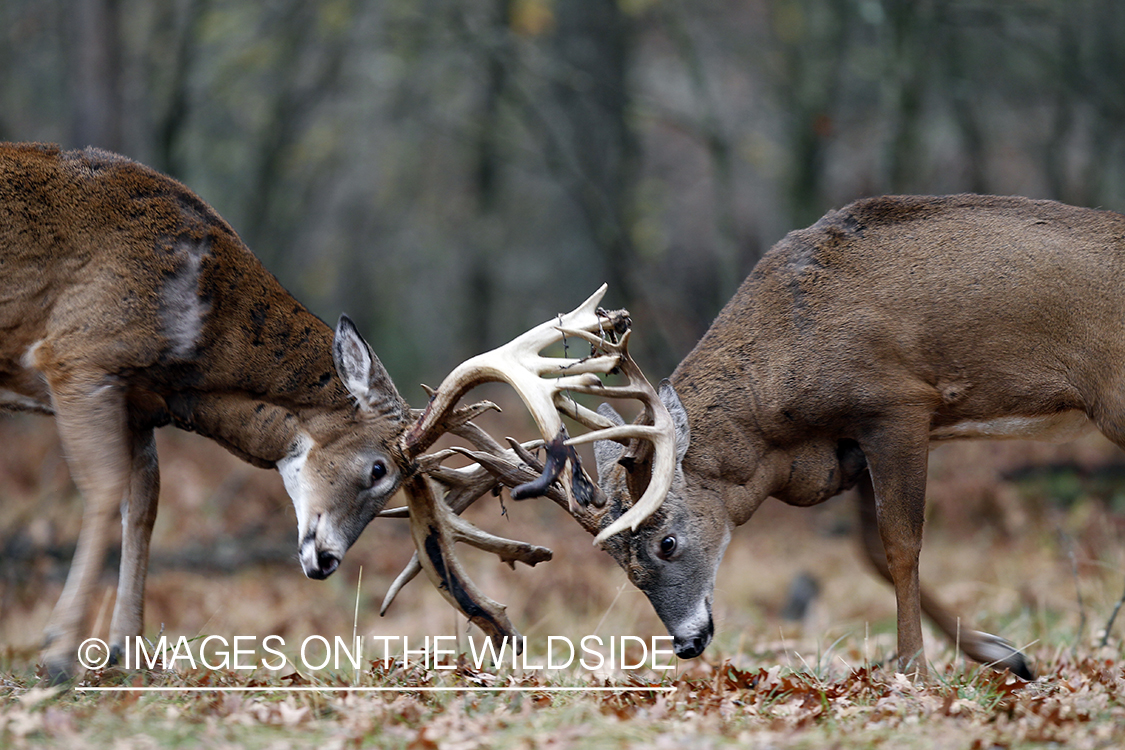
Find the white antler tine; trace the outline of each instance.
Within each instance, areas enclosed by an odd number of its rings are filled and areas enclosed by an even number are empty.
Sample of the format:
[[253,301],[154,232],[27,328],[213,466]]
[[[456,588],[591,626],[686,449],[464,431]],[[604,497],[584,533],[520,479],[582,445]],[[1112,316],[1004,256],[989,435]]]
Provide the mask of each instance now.
[[[581,339],[598,348],[606,348],[613,343],[599,335],[585,329],[556,326],[556,330],[564,336],[568,336]],[[599,328],[594,329],[600,332],[605,329]],[[602,325],[602,320],[599,320],[599,324]]]
[[673,444],[670,456],[667,451],[655,451],[652,470],[652,477],[648,486],[640,499],[617,519],[610,524],[595,537],[594,544],[599,545],[610,537],[627,529],[634,531],[661,506],[671,487],[675,469]]
[[[594,324],[598,324],[599,318],[597,314],[598,307],[608,288],[608,284],[603,283],[589,298],[570,313],[561,316],[558,325],[566,327],[585,327],[585,325],[576,325],[577,321],[583,320],[588,321],[592,320]],[[550,322],[546,325],[555,325]]]
[[380,608],[379,616],[384,616],[399,592],[402,588],[417,576],[423,569],[416,551],[408,563],[392,583],[385,596]]
[[[595,411],[591,410],[572,399],[568,394],[560,392],[556,394],[555,403],[557,409],[566,416],[576,421],[591,430],[602,430],[608,427],[614,426],[614,423]],[[577,444],[575,441],[584,436],[569,439],[570,444]],[[578,442],[589,442],[584,440]]]

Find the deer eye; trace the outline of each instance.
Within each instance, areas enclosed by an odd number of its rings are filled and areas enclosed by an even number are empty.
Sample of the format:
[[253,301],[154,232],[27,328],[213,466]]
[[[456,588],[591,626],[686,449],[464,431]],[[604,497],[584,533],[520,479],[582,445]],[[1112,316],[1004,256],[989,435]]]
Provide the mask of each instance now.
[[668,535],[661,540],[659,548],[659,554],[661,557],[666,559],[675,553],[678,545],[676,537],[672,535]]
[[369,486],[373,486],[387,475],[388,471],[386,465],[381,459],[374,462],[371,470]]

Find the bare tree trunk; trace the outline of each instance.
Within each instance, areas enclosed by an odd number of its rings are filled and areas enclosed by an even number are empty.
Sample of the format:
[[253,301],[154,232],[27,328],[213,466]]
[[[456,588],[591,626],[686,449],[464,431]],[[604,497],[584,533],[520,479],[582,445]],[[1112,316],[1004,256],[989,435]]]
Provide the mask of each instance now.
[[806,226],[821,216],[825,211],[824,180],[827,147],[835,129],[833,118],[840,92],[849,31],[854,11],[846,0],[785,3],[774,0],[770,3],[771,21],[782,69],[775,82],[779,100],[786,115],[792,166],[787,188],[791,226]]
[[180,158],[179,145],[187,126],[189,115],[189,77],[195,62],[200,22],[207,10],[209,0],[190,0],[179,24],[175,24],[176,13],[170,8],[166,21],[176,27],[171,54],[171,73],[168,88],[167,104],[155,122],[155,167],[175,177],[183,179],[185,170]]
[[[340,38],[328,40],[317,37],[319,5],[301,0],[290,0],[266,28],[276,30],[276,42],[282,50],[275,75],[279,85],[272,102],[268,125],[255,136],[253,185],[248,194],[243,236],[261,257],[282,275],[292,261],[287,242],[293,235],[294,218],[277,211],[277,199],[289,187],[284,184],[285,161],[290,150],[303,136],[311,115],[319,105],[339,90],[341,69],[350,51],[351,41],[345,30]],[[356,3],[346,3],[348,14],[354,13]]]
[[606,272],[631,310],[640,302],[635,280],[636,255],[630,234],[637,167],[636,142],[627,117],[629,95],[627,78],[632,29],[617,2],[610,0],[569,0],[555,5],[554,54],[559,67],[552,90],[561,120],[563,169],[571,173],[563,176],[585,219],[594,242],[606,264]]
[[511,0],[495,0],[487,32],[490,36],[485,42],[484,80],[476,134],[473,174],[477,204],[477,231],[469,241],[469,267],[465,290],[465,299],[461,339],[469,354],[487,350],[496,344],[492,339],[492,316],[496,291],[493,251],[496,238],[490,230],[499,205],[501,190],[499,174],[502,159],[499,153],[500,123],[500,108],[509,80],[513,51],[507,39],[511,20]]
[[[696,135],[702,142],[708,154],[712,171],[713,212],[716,230],[715,262],[713,291],[710,296],[714,309],[720,309],[738,288],[744,275],[740,266],[740,252],[745,244],[737,225],[734,199],[735,191],[734,168],[735,157],[733,144],[718,115],[718,109],[709,89],[703,58],[688,29],[687,16],[692,10],[682,2],[667,5],[664,24],[676,45],[677,51],[691,83],[699,117]],[[704,330],[710,322],[709,316],[704,325]]]
[[964,70],[962,44],[955,34],[951,34],[948,42],[947,67],[947,82],[950,98],[965,154],[967,169],[968,188],[972,193],[990,193],[987,176],[987,146],[978,110],[980,106],[970,87],[965,82],[968,77]]
[[909,193],[919,182],[918,178],[922,140],[920,129],[925,86],[928,79],[927,60],[929,53],[928,47],[922,40],[924,34],[932,34],[933,18],[926,3],[918,3],[913,0],[893,0],[884,4],[890,34],[886,78],[890,95],[888,119],[893,129],[887,145],[886,190],[892,193]]
[[81,147],[90,145],[116,151],[123,149],[121,75],[118,0],[75,0],[71,22],[73,38],[70,46],[73,113],[71,138],[74,144]]

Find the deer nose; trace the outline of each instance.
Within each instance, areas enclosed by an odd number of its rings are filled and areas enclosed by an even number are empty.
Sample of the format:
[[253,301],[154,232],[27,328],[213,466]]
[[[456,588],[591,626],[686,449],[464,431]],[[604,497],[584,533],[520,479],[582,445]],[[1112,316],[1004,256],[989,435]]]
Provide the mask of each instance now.
[[307,577],[317,580],[323,580],[333,573],[339,566],[340,560],[336,555],[326,551],[318,551],[316,555],[316,562],[315,566],[306,566],[305,572]]
[[335,571],[338,567],[340,562],[339,558],[330,552],[320,551],[317,556],[317,560],[324,577],[326,577]]
[[679,640],[674,641],[674,650],[678,658],[688,659],[698,657],[704,650],[709,643],[710,637],[697,636],[689,639]]
[[338,567],[340,562],[340,556],[331,551],[319,549],[314,538],[310,535],[302,543],[299,556],[302,567],[307,577],[316,580],[323,580],[333,573]]
[[708,616],[707,626],[695,634],[686,637],[674,636],[673,641],[673,648],[678,658],[688,659],[697,657],[702,653],[710,642],[714,632],[712,620]]

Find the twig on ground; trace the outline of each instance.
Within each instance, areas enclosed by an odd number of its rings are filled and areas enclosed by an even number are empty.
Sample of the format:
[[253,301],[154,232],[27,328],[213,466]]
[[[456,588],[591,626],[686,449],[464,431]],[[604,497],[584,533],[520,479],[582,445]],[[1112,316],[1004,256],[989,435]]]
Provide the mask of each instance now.
[[1077,630],[1077,635],[1073,650],[1075,657],[1079,646],[1083,639],[1087,620],[1084,602],[1082,597],[1079,578],[1077,561],[1074,549],[1073,541],[1068,535],[1062,534],[1063,538],[1067,545],[1068,549],[1068,554],[1071,564],[1075,585],[1075,592],[1079,609],[1080,618]]
[[1119,611],[1125,603],[1125,591],[1124,589],[1122,595],[1116,604],[1105,626],[1103,636],[1098,647],[1105,647],[1108,642],[1112,628]]

